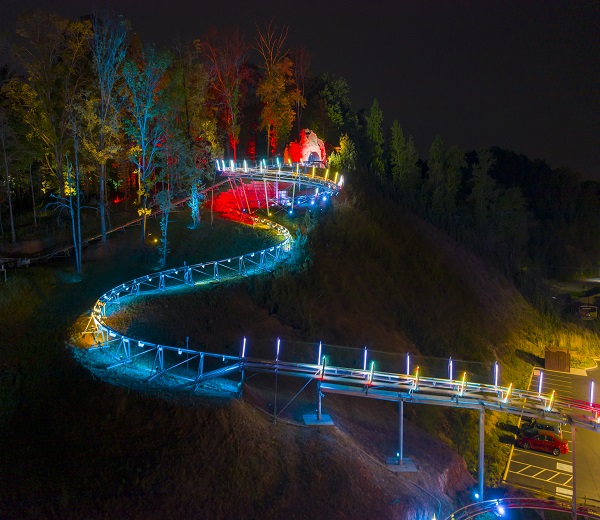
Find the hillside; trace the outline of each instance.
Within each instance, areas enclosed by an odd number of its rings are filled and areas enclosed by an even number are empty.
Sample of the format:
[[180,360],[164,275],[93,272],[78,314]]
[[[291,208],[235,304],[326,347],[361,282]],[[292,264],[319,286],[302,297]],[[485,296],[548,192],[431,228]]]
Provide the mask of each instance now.
[[[330,397],[323,401],[337,428],[308,429],[300,425],[301,414],[314,408],[313,396],[303,394],[275,425],[271,419],[272,382],[263,378],[248,381],[242,401],[216,401],[116,386],[97,380],[74,360],[65,345],[76,318],[90,308],[97,296],[115,284],[152,270],[151,257],[136,245],[138,233],[134,228],[112,239],[107,246],[87,250],[84,279],[74,284],[66,263],[14,272],[2,292],[0,323],[3,333],[0,510],[3,516],[37,517],[209,518],[352,518],[369,515],[378,518],[430,518],[441,499],[443,512],[466,496],[474,482],[458,454],[408,421],[405,427],[406,454],[414,460],[420,472],[412,475],[392,474],[380,463],[397,449],[397,411],[393,405]],[[300,271],[283,269],[276,277],[252,278],[243,283],[187,295],[182,299],[142,300],[115,318],[119,324],[182,341],[185,336],[195,337],[208,346],[226,345],[234,349],[244,333],[258,342],[279,336],[292,344],[322,340],[333,344],[368,348],[399,355],[409,351],[427,356],[450,356],[480,363],[515,354],[505,370],[518,374],[539,351],[527,332],[540,318],[506,280],[430,226],[382,200],[339,200],[336,208],[323,215],[309,235],[310,266]],[[415,408],[406,409],[407,418],[459,449],[473,468],[468,412],[447,414]],[[241,242],[262,244],[266,238],[251,231],[229,230],[217,240],[204,228],[194,239],[180,238],[179,246],[192,258],[215,258]],[[280,383],[280,402],[287,402],[299,388],[291,383]],[[493,455],[485,461],[492,480],[503,460]],[[488,420],[488,445],[496,451],[499,437]]]

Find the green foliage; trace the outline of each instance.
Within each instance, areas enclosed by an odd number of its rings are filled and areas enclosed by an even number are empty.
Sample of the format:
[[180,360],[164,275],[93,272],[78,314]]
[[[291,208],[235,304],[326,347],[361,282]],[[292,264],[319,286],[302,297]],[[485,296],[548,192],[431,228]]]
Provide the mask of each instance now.
[[486,150],[481,150],[478,154],[478,163],[474,166],[471,181],[471,191],[467,199],[473,202],[473,212],[475,229],[481,233],[486,230],[489,222],[493,205],[496,200],[498,193],[497,193],[495,180],[491,177],[489,173],[494,161],[493,157],[490,151]]
[[369,159],[369,168],[371,172],[376,174],[382,180],[385,174],[384,147],[385,140],[383,133],[383,114],[380,108],[377,99],[374,100],[366,118],[366,125],[365,134],[368,149]]
[[418,193],[421,182],[421,174],[420,169],[417,163],[419,158],[415,148],[412,134],[406,142],[401,126],[398,121],[394,119],[390,132],[390,159],[392,182],[399,188],[401,197],[409,206],[414,208],[418,199]]
[[434,140],[430,149],[428,165],[429,171],[428,187],[431,194],[431,205],[433,217],[437,220],[447,219],[454,215],[456,210],[457,196],[460,187],[462,176],[462,169],[466,165],[463,152],[458,147],[454,146],[446,149],[442,138],[438,135]]
[[356,169],[357,154],[354,144],[346,133],[340,137],[340,144],[339,148],[333,151],[329,158],[329,166],[332,171],[349,172],[354,172]]
[[33,133],[44,146],[45,166],[56,178],[58,190],[63,194],[64,178],[63,160],[70,145],[69,118],[76,99],[90,80],[88,53],[89,49],[88,42],[91,36],[91,25],[89,21],[72,21],[61,18],[57,15],[35,11],[22,16],[18,22],[16,31],[21,40],[20,44],[16,46],[16,53],[26,71],[28,88],[23,90],[27,95],[22,98],[28,102],[23,107],[23,117]]
[[292,68],[293,64],[289,58],[284,58],[270,66],[257,89],[257,94],[263,104],[260,121],[259,128],[268,131],[271,150],[273,152],[279,148],[281,144],[288,141],[295,117],[295,105],[303,102],[302,97],[295,85]]

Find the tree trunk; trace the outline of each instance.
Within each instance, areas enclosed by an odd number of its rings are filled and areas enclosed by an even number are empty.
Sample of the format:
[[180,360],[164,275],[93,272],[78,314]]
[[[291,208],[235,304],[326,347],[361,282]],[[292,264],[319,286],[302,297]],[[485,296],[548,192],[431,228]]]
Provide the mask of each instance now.
[[32,175],[32,166],[30,163],[29,168],[29,174],[31,191],[32,201],[32,205],[34,224],[34,228],[36,228],[36,230],[38,226],[37,219],[36,204],[35,197],[35,193]]
[[16,244],[16,237],[12,207],[12,200],[10,180],[8,165],[7,155],[5,143],[5,138],[4,131],[0,131],[0,140],[2,144],[2,148],[4,160],[6,179],[6,184],[7,198],[9,210],[9,217],[10,221],[11,233],[12,244]]
[[145,195],[143,196],[142,215],[142,227],[141,231],[142,233],[141,237],[142,241],[142,246],[145,242],[146,234],[146,228],[147,214],[146,210],[147,206],[147,196]]
[[99,208],[101,228],[101,240],[103,244],[106,243],[107,237],[107,230],[105,213],[106,203],[106,164],[102,163],[100,166],[99,193]]

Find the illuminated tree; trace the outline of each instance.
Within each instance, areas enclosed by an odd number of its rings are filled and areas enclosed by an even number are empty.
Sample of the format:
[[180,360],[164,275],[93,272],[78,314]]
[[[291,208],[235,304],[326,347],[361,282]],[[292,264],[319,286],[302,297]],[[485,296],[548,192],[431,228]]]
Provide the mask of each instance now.
[[118,118],[121,101],[118,96],[118,92],[122,75],[122,65],[125,59],[128,40],[128,26],[121,18],[107,16],[103,18],[94,17],[92,21],[93,34],[90,43],[93,61],[95,90],[96,94],[88,105],[88,110],[86,120],[88,128],[93,131],[93,138],[85,139],[83,143],[87,151],[91,154],[99,169],[99,206],[102,241],[106,242],[106,221],[105,212],[107,195],[106,190],[107,175],[106,164],[108,160],[116,155],[120,146],[119,133],[119,122]]
[[305,101],[301,95],[294,80],[293,64],[284,45],[287,37],[287,27],[279,31],[271,20],[262,30],[257,28],[258,32],[255,49],[261,54],[263,61],[264,74],[257,89],[257,95],[263,104],[263,108],[261,112],[259,128],[267,131],[268,141],[268,153],[274,154],[279,144],[285,141],[289,136],[295,116],[294,106],[299,103],[304,107]]
[[70,112],[75,101],[89,77],[86,58],[89,51],[88,42],[91,36],[91,26],[89,21],[71,21],[54,15],[36,11],[20,18],[17,25],[17,33],[22,39],[22,45],[16,46],[16,53],[27,74],[27,86],[23,92],[22,101],[26,103],[23,107],[24,119],[37,137],[44,145],[44,162],[46,169],[54,174],[59,192],[64,195],[65,185],[63,160],[70,145],[71,134],[69,127]]
[[370,171],[376,174],[383,179],[385,172],[384,149],[384,143],[385,143],[382,126],[383,122],[383,114],[376,99],[375,98],[369,112],[366,116],[366,142],[368,150],[368,164]]
[[179,187],[190,195],[188,204],[191,209],[192,227],[196,227],[200,222],[200,191],[206,179],[212,177],[213,171],[212,150],[220,150],[215,119],[207,106],[207,95],[210,79],[202,63],[197,61],[197,53],[192,53],[188,47],[178,47],[178,57],[171,71],[169,94],[169,102],[173,114],[167,118],[167,144],[175,150],[168,153],[176,158],[177,174]]
[[208,34],[204,40],[199,40],[195,42],[197,48],[207,59],[210,65],[209,71],[212,86],[215,91],[218,103],[222,106],[222,111],[227,131],[229,144],[233,152],[234,162],[237,157],[237,147],[239,140],[241,113],[241,101],[243,93],[243,84],[247,77],[247,69],[245,65],[249,45],[246,41],[243,33],[237,29],[232,31],[218,32],[213,29]]
[[127,102],[127,114],[124,121],[125,130],[131,141],[131,146],[129,150],[129,157],[136,167],[138,176],[138,202],[141,206],[137,211],[142,217],[142,243],[146,237],[146,220],[151,211],[147,203],[149,194],[154,182],[154,173],[161,160],[160,144],[165,135],[164,110],[161,99],[164,92],[162,82],[165,78],[165,73],[170,63],[170,57],[165,53],[159,53],[151,45],[142,50],[139,63],[131,59],[126,60],[123,70],[124,79],[128,89]]
[[[310,67],[311,59],[310,54],[305,47],[298,46],[292,51],[291,55],[294,65],[294,80],[298,88],[301,98],[305,99],[305,82],[306,76]],[[302,104],[301,99],[298,99],[296,103],[296,112],[297,130],[299,134],[301,130],[301,118],[304,105]]]
[[73,141],[72,155],[75,161],[71,161],[69,157],[71,151],[67,151],[64,162],[65,166],[65,188],[62,194],[58,195],[52,194],[51,196],[55,201],[49,204],[48,207],[61,210],[66,209],[69,215],[71,224],[71,232],[76,270],[77,274],[81,274],[82,270],[82,245],[81,222],[81,193],[79,153],[79,134],[78,123],[74,110],[69,117],[69,126],[72,133]]
[[329,165],[331,169],[346,172],[350,172],[356,170],[356,150],[354,144],[347,134],[342,134],[340,141],[340,147],[334,150],[329,158]]

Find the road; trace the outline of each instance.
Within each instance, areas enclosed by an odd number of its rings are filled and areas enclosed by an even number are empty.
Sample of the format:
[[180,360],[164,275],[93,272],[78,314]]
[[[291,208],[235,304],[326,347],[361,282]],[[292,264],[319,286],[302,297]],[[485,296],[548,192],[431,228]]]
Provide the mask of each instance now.
[[[516,447],[512,450],[505,479],[507,483],[539,491],[565,499],[571,498],[573,494],[573,485],[576,484],[576,492],[579,500],[586,499],[588,503],[597,507],[600,505],[600,434],[581,428],[577,428],[575,440],[575,464],[573,464],[573,447],[571,426],[563,424],[563,436],[568,442],[570,453],[556,457],[549,454],[523,450]],[[554,390],[561,396],[586,401],[590,400],[590,380],[600,381],[600,372],[598,368],[593,371],[588,371],[588,376],[536,369],[531,380],[529,390],[538,390],[541,376],[542,393],[549,394]],[[573,467],[575,467],[575,480],[573,476]]]

